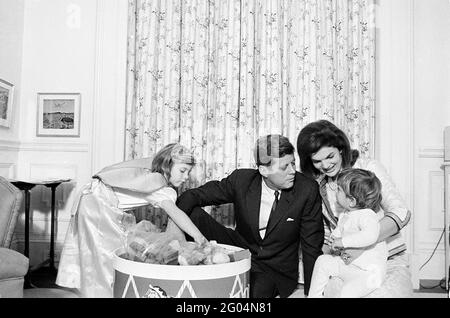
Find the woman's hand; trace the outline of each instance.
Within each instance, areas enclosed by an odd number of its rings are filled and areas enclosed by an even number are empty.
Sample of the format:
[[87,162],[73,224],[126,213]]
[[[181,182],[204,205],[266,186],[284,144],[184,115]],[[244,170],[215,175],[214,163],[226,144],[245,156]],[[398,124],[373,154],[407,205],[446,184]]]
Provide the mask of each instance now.
[[343,250],[340,256],[346,265],[348,265],[354,261],[356,259],[363,253],[365,249],[355,248],[348,248],[344,250]]
[[324,245],[327,245],[331,247],[333,241],[332,236],[325,236],[324,239]]
[[342,242],[342,238],[331,235],[330,239],[331,243],[331,248],[333,252],[334,255],[340,256],[346,265],[348,265],[355,259],[361,255],[363,250],[357,249],[344,249],[343,243]]
[[333,237],[331,238],[332,242],[331,247],[333,250],[342,249],[344,248],[342,241],[342,238],[335,238]]
[[327,244],[323,244],[322,249],[323,254],[328,255],[328,254],[332,254],[331,246]]
[[[384,217],[380,222],[380,233],[378,239],[378,243],[384,240],[388,237],[397,233],[398,229],[397,224],[389,217]],[[347,248],[341,252],[341,258],[344,262],[347,265],[351,263],[356,259],[367,249],[373,246],[374,245],[364,248]]]

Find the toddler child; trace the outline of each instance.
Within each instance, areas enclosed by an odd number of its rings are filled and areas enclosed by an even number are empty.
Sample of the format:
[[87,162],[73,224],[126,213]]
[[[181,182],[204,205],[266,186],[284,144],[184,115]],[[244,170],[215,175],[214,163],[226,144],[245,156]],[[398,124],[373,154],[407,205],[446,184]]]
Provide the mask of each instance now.
[[335,276],[341,278],[344,282],[340,297],[345,298],[364,297],[374,290],[380,287],[385,279],[388,253],[385,241],[377,242],[380,229],[379,220],[383,217],[376,214],[380,209],[381,195],[381,182],[372,172],[366,170],[349,168],[339,173],[337,177],[337,202],[343,209],[339,216],[337,225],[331,234],[332,249],[338,251],[347,248],[361,248],[365,251],[350,264],[346,265],[339,255],[322,255],[316,260],[314,268],[308,298],[323,297],[324,290],[329,280]]

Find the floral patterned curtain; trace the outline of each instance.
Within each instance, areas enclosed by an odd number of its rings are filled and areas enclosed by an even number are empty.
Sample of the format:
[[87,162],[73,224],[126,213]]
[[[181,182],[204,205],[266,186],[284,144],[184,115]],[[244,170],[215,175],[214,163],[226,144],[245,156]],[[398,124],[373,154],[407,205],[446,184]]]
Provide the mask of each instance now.
[[[299,132],[307,123],[320,119],[329,119],[347,132],[353,146],[361,151],[362,156],[372,156],[374,143],[375,71],[375,59],[374,0],[129,0],[129,26],[126,140],[126,159],[150,156],[167,143],[178,142],[190,148],[201,163],[196,170],[194,180],[187,186],[194,187],[210,180],[223,178],[236,168],[254,166],[251,149],[259,136],[271,133],[280,133],[288,137],[294,145]],[[231,208],[213,208],[212,212],[219,221],[226,224],[232,224]]]

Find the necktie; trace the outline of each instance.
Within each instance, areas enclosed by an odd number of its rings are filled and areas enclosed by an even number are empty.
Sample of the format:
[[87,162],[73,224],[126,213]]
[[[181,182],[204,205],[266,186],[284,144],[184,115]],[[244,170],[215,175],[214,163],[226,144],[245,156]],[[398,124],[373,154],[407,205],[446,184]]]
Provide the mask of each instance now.
[[274,193],[275,197],[271,210],[271,215],[275,212],[277,204],[278,204],[279,195],[279,191],[275,191]]
[[[274,193],[275,197],[274,202],[273,202],[269,218],[274,214],[278,203],[279,197],[279,191],[275,191]],[[267,224],[269,223],[266,223],[264,227],[259,228],[260,233],[261,237],[264,237],[265,233],[266,228],[267,230]]]

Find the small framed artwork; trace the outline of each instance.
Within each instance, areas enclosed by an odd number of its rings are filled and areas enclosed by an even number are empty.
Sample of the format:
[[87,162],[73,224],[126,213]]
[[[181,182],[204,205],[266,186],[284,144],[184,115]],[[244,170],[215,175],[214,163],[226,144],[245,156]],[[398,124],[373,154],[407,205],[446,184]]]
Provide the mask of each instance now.
[[61,136],[66,137],[80,137],[80,117],[81,97],[81,93],[38,93],[37,136],[44,137],[57,137]]
[[0,79],[0,126],[10,127],[11,123],[11,120],[13,103],[14,85],[6,81]]

